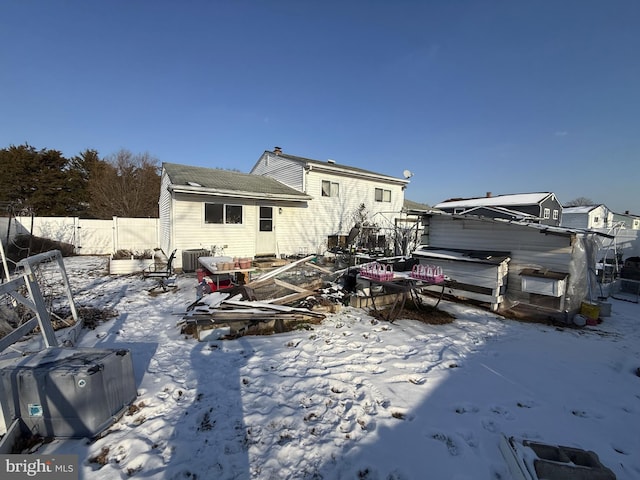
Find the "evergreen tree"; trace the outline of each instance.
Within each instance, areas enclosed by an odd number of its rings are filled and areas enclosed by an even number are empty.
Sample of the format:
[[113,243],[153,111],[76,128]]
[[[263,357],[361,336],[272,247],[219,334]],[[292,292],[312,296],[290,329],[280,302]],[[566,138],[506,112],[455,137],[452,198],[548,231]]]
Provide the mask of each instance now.
[[129,217],[157,217],[160,186],[159,168],[156,160],[148,154],[135,154],[124,149],[104,160],[100,158],[97,151],[88,149],[71,159],[66,159],[59,151],[50,149],[37,150],[32,146],[26,144],[19,146],[12,146],[0,150],[0,202],[10,204],[13,210],[41,216],[89,216],[108,219],[114,216]]
[[77,193],[82,187],[82,180],[71,168],[70,162],[58,150],[44,149],[39,151],[27,144],[19,146],[13,146],[0,150],[0,169],[3,173],[0,177],[0,201],[10,203],[16,211],[25,210],[41,216],[66,216],[75,215],[82,208],[77,199]]

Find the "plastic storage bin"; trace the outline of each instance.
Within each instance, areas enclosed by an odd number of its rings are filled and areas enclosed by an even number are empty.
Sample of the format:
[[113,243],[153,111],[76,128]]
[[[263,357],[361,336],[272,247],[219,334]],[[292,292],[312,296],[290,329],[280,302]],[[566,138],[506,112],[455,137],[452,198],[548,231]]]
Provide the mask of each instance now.
[[4,393],[0,398],[5,421],[8,425],[14,418],[21,418],[32,433],[47,437],[63,437],[74,438],[95,437],[114,422],[137,396],[131,353],[125,349],[116,350],[81,348],[56,348],[46,349],[30,356],[0,361],[0,387]]

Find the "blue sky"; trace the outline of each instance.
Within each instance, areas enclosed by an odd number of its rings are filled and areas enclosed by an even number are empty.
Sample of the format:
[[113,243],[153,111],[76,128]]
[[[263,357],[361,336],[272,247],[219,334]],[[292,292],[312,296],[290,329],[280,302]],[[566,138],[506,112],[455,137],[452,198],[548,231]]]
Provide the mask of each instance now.
[[436,1],[301,1],[126,1],[0,0],[0,148],[27,143],[37,148],[53,148],[71,157],[90,147],[105,157],[122,149],[149,154],[165,162],[249,171],[263,152],[279,145],[287,153],[320,160],[326,159],[399,177],[406,168],[414,173],[405,197],[432,205],[448,198],[545,191],[554,191],[562,203],[585,196],[618,212],[640,213],[640,2],[633,0],[593,1]]

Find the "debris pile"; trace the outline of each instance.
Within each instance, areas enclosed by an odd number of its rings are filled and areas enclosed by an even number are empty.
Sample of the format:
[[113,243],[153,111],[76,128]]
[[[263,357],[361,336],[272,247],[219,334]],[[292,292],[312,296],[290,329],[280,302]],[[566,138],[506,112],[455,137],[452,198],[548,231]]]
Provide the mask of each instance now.
[[234,286],[202,295],[199,299],[188,307],[186,313],[178,323],[182,334],[193,336],[201,341],[206,339],[233,338],[248,334],[278,333],[319,323],[324,318],[326,312],[336,312],[348,294],[330,280],[335,277],[335,272],[317,264],[315,256],[308,256],[286,264],[263,274],[255,280],[241,286]]

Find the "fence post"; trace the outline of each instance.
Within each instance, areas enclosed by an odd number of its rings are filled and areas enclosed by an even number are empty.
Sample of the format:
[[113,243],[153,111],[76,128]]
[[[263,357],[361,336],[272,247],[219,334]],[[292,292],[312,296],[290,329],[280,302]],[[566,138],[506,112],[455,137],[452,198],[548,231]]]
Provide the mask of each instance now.
[[80,228],[79,221],[80,221],[79,217],[73,217],[74,221],[73,230],[73,237],[72,241],[74,246],[74,252],[76,255],[81,253],[81,249],[82,247],[80,244],[80,234],[79,230]]
[[117,216],[113,216],[113,246],[113,253],[116,253],[118,250],[118,218]]

